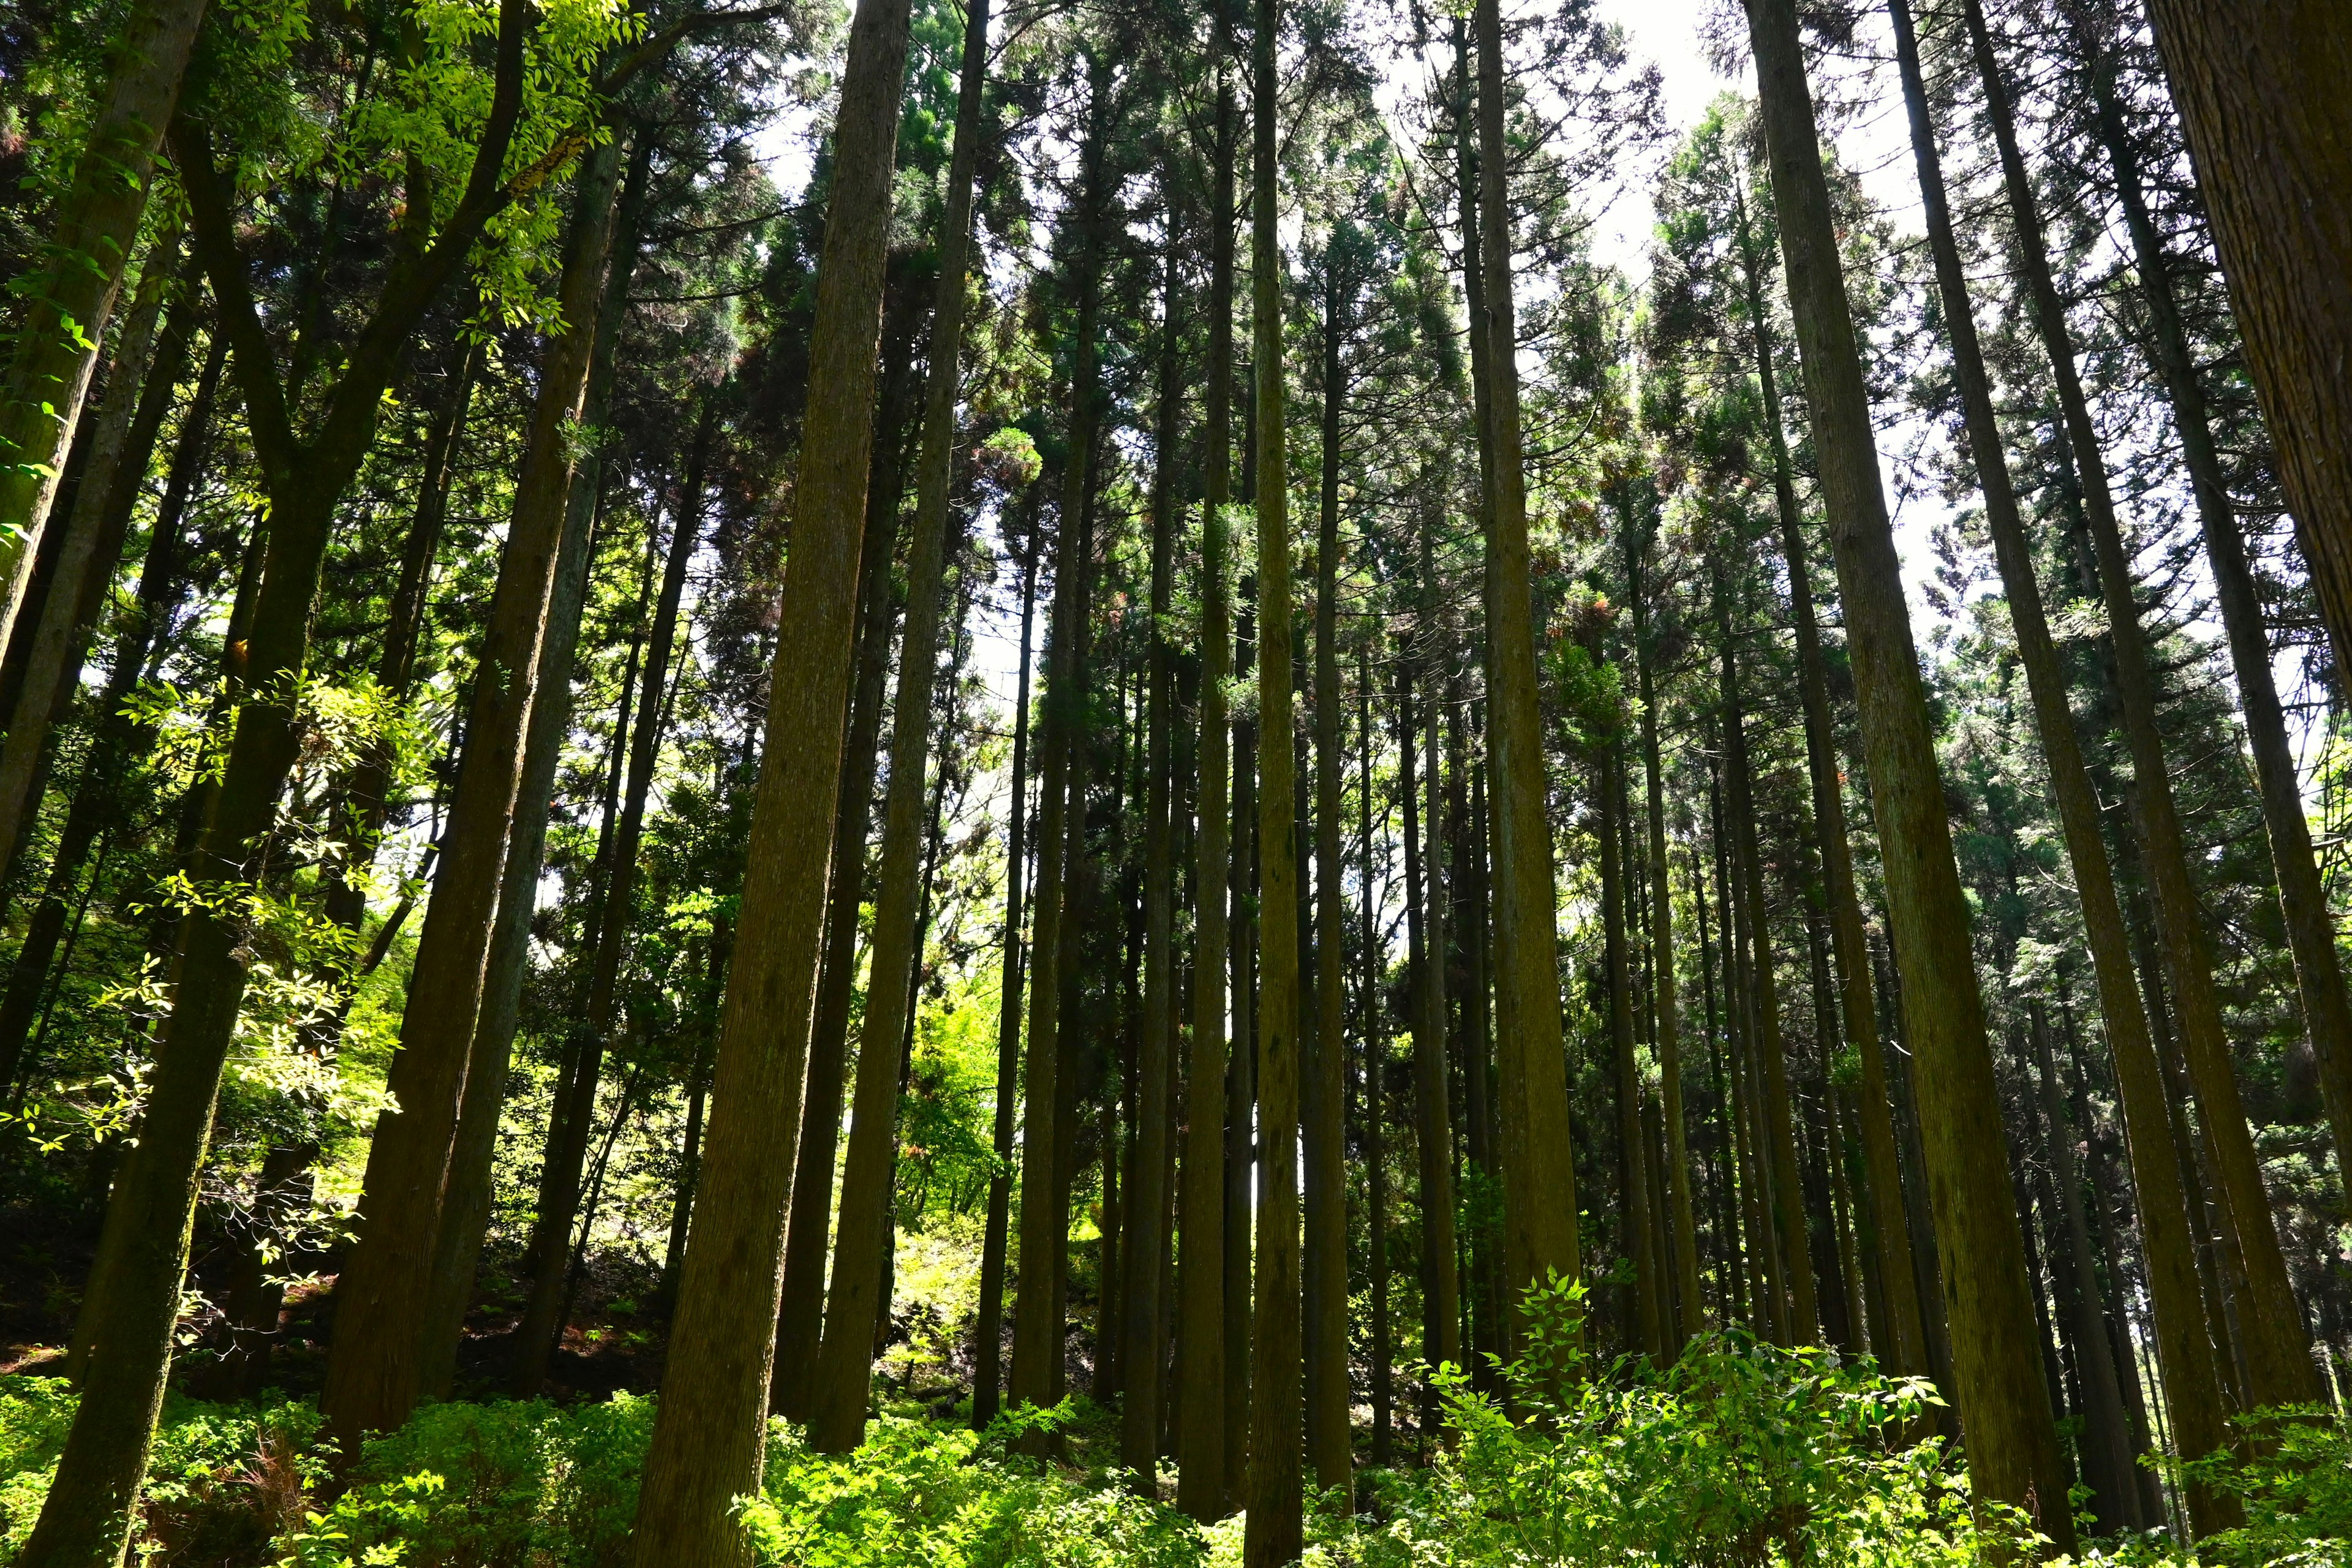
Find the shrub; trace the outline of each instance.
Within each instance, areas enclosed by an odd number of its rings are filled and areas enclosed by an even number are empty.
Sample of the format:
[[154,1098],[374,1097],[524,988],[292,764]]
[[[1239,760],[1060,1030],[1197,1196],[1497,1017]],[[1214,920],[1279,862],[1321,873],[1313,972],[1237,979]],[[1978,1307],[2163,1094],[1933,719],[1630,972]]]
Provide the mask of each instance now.
[[1694,1564],[1973,1563],[1986,1543],[1969,1510],[1965,1476],[1939,1439],[1906,1443],[1931,1394],[1916,1381],[1891,1381],[1820,1349],[1779,1350],[1736,1332],[1703,1340],[1663,1373],[1620,1366],[1598,1377],[1583,1365],[1574,1330],[1583,1306],[1581,1286],[1556,1286],[1532,1297],[1528,1353],[1506,1371],[1509,1404],[1473,1390],[1456,1368],[1438,1373],[1447,1439],[1427,1470],[1375,1475],[1371,1490],[1382,1522],[1343,1534],[1334,1553],[1370,1564],[1677,1563]]

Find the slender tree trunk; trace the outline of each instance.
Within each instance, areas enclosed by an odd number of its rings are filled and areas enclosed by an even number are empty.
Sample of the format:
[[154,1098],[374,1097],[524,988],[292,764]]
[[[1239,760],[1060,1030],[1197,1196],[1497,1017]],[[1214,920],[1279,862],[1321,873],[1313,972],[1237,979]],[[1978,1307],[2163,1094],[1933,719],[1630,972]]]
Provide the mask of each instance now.
[[298,756],[301,738],[282,690],[307,665],[311,612],[337,504],[371,448],[378,413],[411,333],[499,206],[499,173],[522,110],[523,57],[533,17],[520,0],[502,0],[491,102],[478,139],[467,194],[430,247],[400,268],[362,330],[310,436],[299,438],[257,312],[205,129],[181,118],[173,149],[194,232],[245,395],[246,417],[270,501],[265,560],[237,680],[233,740],[187,877],[196,895],[177,924],[177,984],[137,1143],[114,1184],[76,1337],[89,1353],[82,1394],[39,1520],[18,1561],[34,1568],[114,1561],[123,1552],[161,1407],[217,1094],[234,1037],[246,980],[244,893],[259,880],[280,794]]
[[1496,916],[1507,1276],[1514,1300],[1530,1286],[1581,1277],[1571,1125],[1565,1075],[1557,947],[1556,893],[1538,691],[1517,369],[1501,35],[1497,0],[1477,0],[1473,16],[1477,52],[1480,249],[1488,395],[1484,441],[1491,474],[1485,575],[1490,716],[1489,743],[1496,841]]
[[1352,283],[1342,279],[1348,261],[1327,245],[1323,336],[1320,487],[1316,573],[1314,715],[1317,942],[1317,1032],[1310,1117],[1306,1129],[1306,1248],[1312,1315],[1307,1325],[1309,1402],[1307,1415],[1308,1455],[1318,1487],[1352,1489],[1344,1127],[1345,909],[1341,882],[1341,713],[1338,629],[1342,414],[1347,394],[1342,341],[1350,329]]
[[1161,1324],[1169,1081],[1175,1006],[1172,732],[1175,671],[1171,636],[1181,358],[1176,320],[1179,255],[1171,174],[1167,228],[1151,530],[1146,738],[1144,755],[1143,984],[1134,1086],[1133,1176],[1128,1187],[1122,1360],[1125,1373],[1119,1458],[1144,1489],[1155,1495],[1162,1390]]
[[1058,523],[1054,612],[1041,740],[1041,800],[1037,866],[1032,919],[1032,994],[1025,1087],[1018,1275],[1009,1395],[1014,1405],[1049,1406],[1057,1402],[1065,1345],[1056,1276],[1067,1227],[1067,1193],[1059,1150],[1070,1142],[1057,1116],[1063,1103],[1061,1018],[1066,971],[1074,974],[1063,950],[1075,945],[1083,924],[1064,919],[1081,865],[1070,849],[1083,833],[1084,785],[1077,752],[1082,698],[1078,683],[1087,593],[1085,524],[1099,410],[1095,333],[1099,280],[1095,274],[1108,90],[1107,65],[1089,60],[1089,97],[1074,270],[1077,294],[1071,393],[1071,426]]
[[184,416],[169,477],[152,524],[134,608],[117,640],[106,684],[94,710],[97,730],[54,846],[41,900],[36,905],[9,972],[7,987],[0,1001],[0,1086],[15,1085],[24,1064],[24,1047],[40,1008],[44,982],[68,925],[68,910],[83,863],[110,820],[124,806],[121,783],[154,742],[154,731],[134,724],[122,711],[146,670],[151,650],[164,629],[172,601],[184,587],[182,525],[209,435],[222,355],[215,350]]
[[782,1220],[790,1190],[839,778],[843,715],[850,669],[873,427],[876,350],[908,23],[908,0],[860,0],[853,17],[834,142],[834,179],[820,266],[791,557],[786,568],[761,779],[755,805],[694,1228],[688,1239],[667,1369],[634,1531],[635,1561],[645,1568],[748,1560],[731,1500],[759,1488],[781,1272]]
[[1373,872],[1373,734],[1371,707],[1371,637],[1360,641],[1358,695],[1360,762],[1361,973],[1360,1006],[1362,1016],[1363,1062],[1363,1156],[1367,1175],[1370,1392],[1371,1422],[1371,1463],[1383,1469],[1393,1464],[1392,1423],[1393,1391],[1388,1240],[1389,1218],[1385,1143],[1388,1041],[1381,993],[1387,964],[1377,937]]
[[1642,702],[1641,738],[1644,767],[1654,1005],[1661,1077],[1661,1112],[1666,1146],[1666,1198],[1671,1222],[1673,1280],[1679,1309],[1674,1342],[1675,1349],[1705,1329],[1699,1282],[1697,1234],[1685,1108],[1664,792],[1651,646],[1647,635],[1647,604],[1642,576],[1645,542],[1628,534],[1626,547],[1638,686]]
[[1030,695],[1039,542],[1036,526],[1037,492],[1033,489],[1022,575],[1021,647],[1015,701],[1012,717],[1013,752],[1010,773],[1006,868],[1007,887],[1002,962],[997,1074],[992,1146],[998,1164],[989,1182],[979,1299],[975,1321],[973,1425],[982,1431],[995,1418],[1001,1405],[1003,1356],[1003,1307],[1009,1236],[1015,1109],[1019,1090],[1020,1014],[1023,992],[1022,898],[1029,848],[1027,809]]
[[1260,978],[1257,1008],[1257,1081],[1262,1155],[1258,1166],[1249,1486],[1244,1552],[1247,1568],[1281,1568],[1298,1560],[1302,1548],[1303,1365],[1298,1181],[1300,1081],[1299,848],[1294,798],[1292,547],[1288,510],[1278,180],[1280,140],[1276,61],[1281,0],[1254,0],[1252,260],[1258,591],[1258,798]]
[[1658,1260],[1652,1247],[1653,1231],[1646,1163],[1642,1154],[1641,1077],[1636,1050],[1633,1016],[1636,1005],[1627,948],[1628,897],[1624,862],[1624,798],[1613,737],[1594,759],[1595,797],[1598,801],[1605,960],[1618,1121],[1621,1237],[1624,1257],[1633,1266],[1633,1312],[1630,1313],[1628,1340],[1638,1331],[1638,1349],[1656,1366],[1666,1359],[1667,1325],[1660,1310]]
[[[1425,842],[1422,832],[1424,784],[1419,778],[1427,734],[1419,702],[1409,682],[1399,685],[1399,782],[1403,820],[1415,1143],[1418,1161],[1423,1359],[1432,1368],[1461,1360],[1452,1127],[1445,1058],[1443,896],[1434,854],[1434,834]],[[1425,1384],[1420,1415],[1424,1442],[1438,1415],[1433,1389]],[[1435,797],[1434,780],[1426,786],[1429,798]]]
[[2245,357],[2277,449],[2280,478],[2313,578],[2339,670],[2352,669],[2352,400],[2343,366],[2352,355],[2352,148],[2342,132],[2342,105],[2352,97],[2352,43],[2334,0],[2260,0],[2259,4],[2217,6],[2196,0],[2152,0],[2147,8],[2164,61],[2245,345]]
[[1205,376],[1199,642],[1201,671],[1198,711],[1192,1022],[1179,1221],[1179,1269],[1178,1507],[1202,1523],[1223,1516],[1228,1501],[1227,1410],[1225,1128],[1228,1058],[1226,961],[1230,940],[1226,899],[1231,857],[1229,731],[1225,689],[1232,657],[1226,507],[1230,501],[1236,108],[1232,76],[1231,5],[1216,5],[1216,91],[1212,204],[1207,238],[1210,266]]
[[925,792],[945,570],[951,546],[948,513],[972,201],[987,63],[987,0],[977,0],[968,12],[930,344],[908,590],[908,608],[896,699],[874,941],[852,1124],[826,1308],[824,1340],[814,1368],[809,1437],[821,1452],[848,1452],[862,1441],[877,1321],[887,1312],[887,1296],[881,1292],[887,1205],[895,1184],[898,1105],[920,952]]
[[1889,1321],[1879,1352],[1882,1364],[1896,1374],[1923,1373],[1927,1365],[1912,1247],[1903,1203],[1883,1043],[1879,1037],[1863,917],[1855,882],[1821,637],[1779,389],[1777,356],[1765,293],[1764,270],[1741,198],[1738,237],[1751,331],[1773,461],[1776,504],[1798,645],[1815,825],[1822,852],[1845,1032],[1857,1047],[1862,1068],[1862,1134],[1872,1194],[1872,1219],[1881,1275],[1887,1281]]
[[545,1379],[550,1359],[563,1325],[559,1316],[604,1058],[619,1005],[619,984],[635,921],[636,883],[646,811],[664,732],[671,658],[677,632],[687,568],[699,542],[704,481],[717,416],[714,393],[706,388],[698,427],[694,435],[639,678],[637,712],[630,735],[627,774],[590,952],[578,1057],[559,1108],[526,1264],[531,1281],[517,1338],[513,1382],[518,1397],[535,1397]]
[[[2202,1455],[2220,1446],[2227,1436],[2210,1353],[2202,1334],[2187,1208],[2164,1118],[2162,1091],[2147,1021],[2134,983],[2128,938],[2098,816],[2099,803],[2084,758],[2011,484],[1944,185],[1907,0],[1891,0],[1916,156],[1969,440],[2048,773],[2067,845],[2131,1146],[2168,1396],[2186,1453]],[[2193,1526],[2200,1535],[2219,1525],[2215,1499],[2192,1498]]]
[[[1259,1152],[1256,935],[1259,851],[1255,718],[1246,711],[1233,725],[1233,864],[1229,885],[1228,956],[1232,995],[1232,1058],[1228,1082],[1224,1280],[1225,1302],[1227,1497],[1247,1507],[1253,1344],[1253,1206]],[[1255,651],[1255,578],[1244,574],[1236,625],[1234,678],[1245,681],[1252,674]],[[1244,462],[1244,504],[1250,500],[1249,465]]]
[[[205,0],[147,0],[132,8],[105,51],[107,79],[68,184],[59,197],[38,268],[11,285],[24,303],[16,323],[14,350],[0,384],[0,578],[7,586],[0,609],[0,647],[7,646],[24,598],[26,567],[37,550],[116,297],[146,209],[159,144],[173,116],[187,61],[206,9]],[[169,267],[170,249],[152,248],[149,265]]]
[[[53,571],[36,613],[28,603],[16,629],[26,655],[14,669],[16,696],[0,755],[0,843],[12,871],[38,806],[51,727],[62,718],[75,695],[90,627],[104,605],[161,426],[183,375],[197,315],[178,259],[180,236],[175,224],[156,239],[108,375],[107,391],[88,435],[89,454],[55,544]],[[216,384],[220,341],[217,333],[205,377]]]
[[[860,913],[866,885],[865,870],[895,617],[890,570],[899,521],[896,496],[884,505],[885,484],[869,490],[864,539],[856,684],[849,699],[826,913],[790,1215],[786,1223],[777,1343],[806,1352],[820,1342],[847,1057],[849,1018],[857,978]],[[804,1424],[810,1413],[812,1355],[796,1353],[781,1356],[772,1373],[771,1412]],[[882,446],[894,439],[899,401],[885,395]],[[884,372],[886,384],[898,385],[905,366],[894,363]]]
[[617,145],[593,149],[581,169],[560,291],[567,331],[546,346],[533,419],[468,711],[465,755],[439,843],[440,857],[386,1087],[398,1108],[379,1116],[362,1192],[360,1234],[338,1279],[336,1331],[322,1407],[348,1453],[356,1454],[363,1434],[395,1429],[420,1396],[420,1326],[427,1309],[432,1272],[415,1264],[434,1255],[484,983],[499,879],[516,807],[537,659],[551,595],[572,469],[572,432],[583,404],[621,174]]
[[2285,721],[2270,663],[2270,647],[2261,600],[2212,435],[2207,402],[2173,295],[2168,258],[2147,205],[2138,166],[2116,100],[2113,69],[2095,37],[2077,32],[2087,52],[2098,124],[2133,246],[2140,292],[2147,311],[2149,357],[2165,385],[2198,513],[2234,668],[2305,1020],[2316,1057],[2340,1169],[2352,1164],[2352,1011],[2326,891],[2319,874]]
[[1968,1461],[1979,1495],[2022,1506],[2060,1552],[2074,1545],[2063,1464],[2046,1394],[2035,1374],[2034,1323],[2014,1205],[1998,1169],[1981,1156],[2001,1138],[2000,1107],[1970,947],[1969,910],[1959,883],[1915,646],[1881,484],[1868,397],[1847,303],[1793,0],[1746,0],[1783,247],[1857,693],[1896,950],[1909,993],[1906,999],[1954,1340],[1957,1405],[1968,1436]]
[[[2321,1392],[2305,1328],[2293,1291],[2231,1062],[2214,974],[2210,941],[2193,886],[2157,717],[2158,696],[2120,525],[2109,493],[2103,453],[2076,367],[2072,337],[2050,268],[2038,207],[2014,133],[2006,94],[1979,5],[1965,7],[2002,166],[2026,292],[2053,371],[2107,615],[2119,714],[2137,784],[2136,820],[2155,907],[2157,925],[2199,1103],[2214,1142],[2220,1189],[2237,1230],[2249,1277],[2246,1342],[2256,1403],[2273,1405],[2316,1399]],[[2279,434],[2283,474],[2293,471],[2291,436]]]
[[[655,137],[640,126],[615,212],[614,240],[579,424],[592,434],[573,468],[546,626],[540,645],[514,828],[508,842],[484,984],[434,1259],[434,1298],[424,1325],[421,1384],[427,1398],[445,1397],[454,1375],[456,1354],[493,1202],[499,1123],[517,1028],[557,771],[570,726],[577,646],[605,489],[604,457],[614,439],[606,422],[617,352],[639,250]],[[709,1042],[702,1047],[706,1079]]]
[[1771,1226],[1776,1241],[1775,1270],[1786,1286],[1789,1343],[1817,1343],[1821,1322],[1795,1136],[1794,1121],[1756,820],[1726,568],[1718,562],[1716,597],[1720,651],[1727,812],[1743,882],[1740,889],[1752,948],[1749,980],[1755,1016],[1753,1062],[1757,1077],[1758,1153],[1766,1165]]
[[2081,1178],[2075,1163],[2075,1142],[2052,1059],[2045,1013],[2038,1000],[2028,1004],[2028,1031],[2046,1130],[2045,1160],[2064,1229],[2063,1249],[2068,1272],[2060,1292],[2069,1309],[2086,1415],[2081,1443],[2084,1474],[2095,1491],[2098,1515],[2114,1527],[2143,1529],[2138,1509],[2137,1470],[2095,1266],[2093,1246],[2084,1210]]

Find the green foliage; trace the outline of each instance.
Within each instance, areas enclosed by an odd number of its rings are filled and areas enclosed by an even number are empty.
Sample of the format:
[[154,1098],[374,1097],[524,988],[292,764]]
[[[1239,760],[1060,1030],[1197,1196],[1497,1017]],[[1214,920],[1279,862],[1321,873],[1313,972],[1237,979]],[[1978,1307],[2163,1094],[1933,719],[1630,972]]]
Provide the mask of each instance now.
[[866,1446],[846,1461],[809,1453],[778,1423],[772,1442],[763,1496],[747,1502],[742,1516],[761,1563],[826,1568],[920,1563],[938,1568],[1043,1568],[1046,1564],[1087,1568],[1136,1564],[1147,1568],[1187,1568],[1201,1561],[1204,1548],[1198,1528],[1173,1510],[1111,1486],[1093,1485],[1005,1451],[1015,1428],[1003,1423],[987,1434],[886,1416],[870,1426]]
[[2203,1551],[2214,1562],[2252,1568],[2255,1564],[2300,1565],[2343,1564],[2352,1556],[2352,1426],[2319,1405],[2261,1411],[2239,1423],[2258,1451],[2255,1458],[2224,1452],[2181,1468],[2196,1479],[2241,1500],[2248,1521],[2242,1528],[2221,1533],[2203,1544]]
[[1904,1446],[1931,1395],[1920,1382],[1890,1380],[1821,1349],[1780,1350],[1736,1333],[1699,1342],[1665,1373],[1639,1372],[1623,1363],[1603,1375],[1584,1365],[1577,1342],[1583,1287],[1565,1284],[1535,1296],[1529,1356],[1506,1368],[1510,1404],[1474,1390],[1457,1367],[1437,1373],[1449,1438],[1428,1469],[1379,1474],[1373,1485],[1382,1522],[1345,1539],[1342,1554],[1364,1564],[1687,1563],[1973,1563],[1988,1541],[1970,1513],[1965,1476],[1939,1439]]

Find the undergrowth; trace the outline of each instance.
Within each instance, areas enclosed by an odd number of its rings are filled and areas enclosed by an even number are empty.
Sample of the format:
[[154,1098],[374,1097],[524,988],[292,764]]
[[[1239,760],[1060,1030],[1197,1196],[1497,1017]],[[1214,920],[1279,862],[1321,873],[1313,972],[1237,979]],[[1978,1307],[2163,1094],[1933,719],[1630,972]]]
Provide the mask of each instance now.
[[[1447,1368],[1437,1378],[1446,1431],[1424,1467],[1365,1473],[1352,1514],[1336,1494],[1314,1500],[1307,1562],[1321,1568],[1482,1568],[1500,1564],[1928,1565],[1975,1562],[2014,1540],[2022,1521],[2001,1510],[1972,1510],[1960,1459],[1938,1440],[1910,1443],[1930,1394],[1819,1351],[1781,1351],[1738,1336],[1706,1340],[1662,1375],[1582,1366],[1573,1333],[1576,1291],[1540,1302],[1528,1360],[1505,1370],[1508,1405]],[[142,1563],[236,1568],[615,1568],[624,1561],[655,1401],[625,1394],[600,1404],[454,1403],[425,1407],[401,1431],[370,1442],[338,1489],[334,1452],[310,1403],[278,1400],[230,1406],[173,1398],[159,1430],[135,1548]],[[740,1506],[759,1563],[799,1568],[1223,1568],[1241,1562],[1242,1521],[1200,1528],[1100,1461],[1115,1449],[1113,1415],[1076,1399],[1055,1412],[1001,1422],[986,1433],[908,1415],[880,1416],[850,1458],[815,1455],[782,1422],[772,1426],[762,1492]],[[2219,1457],[2190,1467],[2200,1480],[2242,1500],[2248,1525],[2205,1543],[2195,1561],[2217,1568],[2352,1564],[2352,1434],[2328,1412],[2273,1412],[2245,1446],[2259,1458]],[[31,1530],[75,1405],[62,1380],[0,1378],[0,1565],[13,1562]],[[2160,1536],[2103,1542],[2084,1559],[2126,1568],[2191,1561]],[[1024,1425],[1054,1428],[1061,1459],[1044,1463],[1012,1451]]]

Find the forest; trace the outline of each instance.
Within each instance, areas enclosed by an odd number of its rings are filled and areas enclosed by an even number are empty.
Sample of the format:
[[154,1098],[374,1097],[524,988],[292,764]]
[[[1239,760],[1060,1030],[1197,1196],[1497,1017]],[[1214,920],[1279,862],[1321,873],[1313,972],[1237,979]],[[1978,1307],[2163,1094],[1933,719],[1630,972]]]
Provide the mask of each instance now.
[[13,1568],[938,1567],[2352,1563],[2352,15],[2323,0],[5,0],[0,39],[0,1563]]

